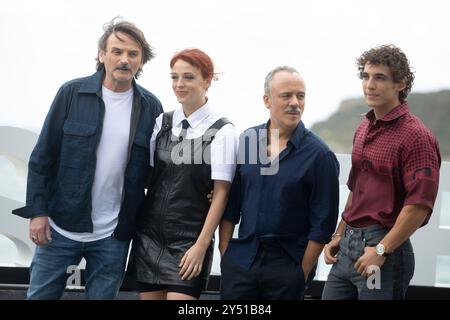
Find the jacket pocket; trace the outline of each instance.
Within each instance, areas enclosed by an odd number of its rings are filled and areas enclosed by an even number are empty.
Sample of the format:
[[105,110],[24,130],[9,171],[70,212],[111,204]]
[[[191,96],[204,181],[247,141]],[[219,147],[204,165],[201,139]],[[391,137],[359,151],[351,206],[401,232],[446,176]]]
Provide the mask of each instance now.
[[68,167],[86,169],[90,159],[96,159],[92,156],[95,152],[95,141],[97,126],[69,121],[65,121],[63,128],[63,136],[61,146],[61,165]]
[[96,126],[91,125],[87,124],[74,122],[70,121],[66,121],[63,127],[63,131],[65,135],[78,136],[87,137],[93,135],[96,131]]

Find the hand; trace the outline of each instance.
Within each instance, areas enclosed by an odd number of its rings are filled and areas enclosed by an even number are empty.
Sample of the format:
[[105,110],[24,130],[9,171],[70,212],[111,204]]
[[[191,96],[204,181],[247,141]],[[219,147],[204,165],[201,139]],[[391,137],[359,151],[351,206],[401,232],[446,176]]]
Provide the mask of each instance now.
[[37,245],[45,245],[52,240],[49,222],[47,216],[40,216],[38,217],[32,218],[30,221],[29,234],[31,241],[32,241]]
[[211,190],[209,194],[208,193],[207,197],[209,201],[209,203],[212,203],[213,198],[214,194],[214,190]]
[[179,274],[183,280],[190,280],[195,277],[196,277],[201,273],[202,269],[203,262],[205,255],[206,249],[201,248],[201,246],[195,243],[191,248],[190,247],[182,258],[179,266],[181,269]]
[[375,247],[365,247],[365,251],[363,255],[357,260],[355,264],[355,268],[359,274],[360,273],[363,276],[368,277],[375,271],[371,270],[370,274],[368,268],[371,267],[376,266],[380,268],[382,267],[385,262],[386,258],[386,257],[378,255],[376,252]]
[[333,264],[337,262],[337,254],[340,248],[339,241],[340,243],[341,238],[342,237],[337,235],[333,237],[333,238],[329,243],[325,245],[324,250],[324,255],[325,263],[328,264]]

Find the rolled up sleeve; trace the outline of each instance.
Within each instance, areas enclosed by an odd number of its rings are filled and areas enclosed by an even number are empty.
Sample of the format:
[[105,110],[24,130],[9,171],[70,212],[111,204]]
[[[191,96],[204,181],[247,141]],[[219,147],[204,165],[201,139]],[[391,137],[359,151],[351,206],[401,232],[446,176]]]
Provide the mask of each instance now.
[[315,162],[313,173],[313,186],[309,201],[310,207],[309,219],[311,226],[307,239],[320,243],[328,243],[336,227],[339,207],[339,164],[333,152],[329,151],[320,154]]
[[439,149],[436,141],[431,137],[424,135],[419,137],[411,144],[403,163],[404,169],[403,181],[406,191],[404,205],[422,205],[430,208],[430,213],[427,220],[429,219],[437,196],[439,184],[439,175],[441,160]]
[[239,171],[240,167],[238,164],[236,171],[230,191],[228,202],[222,218],[231,222],[235,224],[239,223],[241,215],[241,201],[242,197],[241,192],[241,179]]

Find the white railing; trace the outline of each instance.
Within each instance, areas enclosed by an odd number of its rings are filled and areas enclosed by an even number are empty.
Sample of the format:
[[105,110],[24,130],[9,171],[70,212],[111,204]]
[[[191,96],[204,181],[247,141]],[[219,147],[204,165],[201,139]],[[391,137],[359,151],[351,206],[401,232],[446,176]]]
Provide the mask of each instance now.
[[[28,267],[30,263],[34,249],[34,244],[28,239],[28,221],[11,214],[11,210],[24,205],[27,167],[28,159],[37,139],[37,134],[20,128],[0,126],[0,172],[1,176],[0,185],[0,266],[7,266]],[[442,162],[439,193],[435,206],[434,212],[427,226],[418,230],[414,235],[412,240],[416,255],[416,269],[412,284],[427,286],[443,286],[450,287],[450,235],[450,162]],[[350,155],[337,154],[341,169],[340,176],[340,212],[342,212],[348,193],[346,182],[350,168]],[[330,267],[324,264],[323,257],[320,257],[316,280],[326,280]],[[220,256],[216,248],[212,270],[212,275],[220,275]]]

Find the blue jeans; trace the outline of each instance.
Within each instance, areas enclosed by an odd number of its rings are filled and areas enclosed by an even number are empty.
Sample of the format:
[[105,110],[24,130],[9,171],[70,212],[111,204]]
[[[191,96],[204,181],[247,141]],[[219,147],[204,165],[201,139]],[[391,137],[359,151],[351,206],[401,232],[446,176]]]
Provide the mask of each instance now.
[[123,280],[128,252],[129,245],[129,241],[120,241],[110,237],[95,241],[89,242],[82,242],[74,241],[65,237],[58,233],[52,228],[52,241],[44,246],[36,246],[35,254],[30,267],[30,284],[27,295],[27,299],[60,299],[65,289],[68,277],[72,274],[69,267],[78,265],[84,257],[86,261],[85,276],[85,295],[86,299],[115,299],[119,291]]
[[385,262],[379,271],[378,286],[374,277],[367,278],[359,274],[354,267],[355,262],[364,252],[365,246],[376,246],[382,239],[388,231],[388,230],[379,225],[373,225],[365,228],[354,228],[347,225],[344,236],[340,239],[340,249],[337,255],[338,260],[333,266],[329,274],[323,290],[322,297],[323,300],[392,300],[405,299],[406,292],[410,281],[414,273],[415,263],[413,249],[410,240],[406,241],[387,257]]

